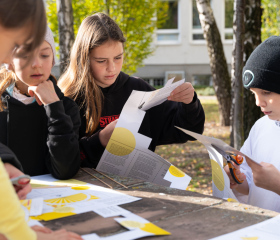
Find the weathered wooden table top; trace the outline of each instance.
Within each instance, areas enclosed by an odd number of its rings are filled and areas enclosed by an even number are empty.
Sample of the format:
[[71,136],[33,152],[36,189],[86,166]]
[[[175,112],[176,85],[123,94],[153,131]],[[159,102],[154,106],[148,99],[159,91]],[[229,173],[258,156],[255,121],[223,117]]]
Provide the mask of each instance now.
[[[128,187],[128,190],[90,169],[85,169],[112,186],[114,190],[133,196],[142,198],[142,200],[127,204],[120,205],[121,207],[134,213],[148,220],[172,234],[168,236],[147,237],[141,239],[164,239],[169,240],[177,239],[204,240],[237,230],[263,221],[278,215],[279,213],[247,205],[234,202],[230,202],[210,196],[188,191],[179,190],[163,187],[139,180],[110,175],[109,176]],[[81,235],[92,233],[96,233],[100,236],[106,236],[126,231],[126,229],[119,225],[114,219],[116,217],[104,218],[93,212],[85,213],[46,222],[41,222],[46,226],[54,230],[62,228],[75,232]],[[75,178],[76,179],[101,186],[106,187],[103,183],[83,171],[79,171]]]

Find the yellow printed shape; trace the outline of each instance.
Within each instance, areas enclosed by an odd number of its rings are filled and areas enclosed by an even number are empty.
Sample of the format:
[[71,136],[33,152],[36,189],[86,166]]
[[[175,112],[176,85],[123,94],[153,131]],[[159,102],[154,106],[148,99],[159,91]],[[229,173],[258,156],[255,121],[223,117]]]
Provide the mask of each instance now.
[[166,231],[163,229],[157,226],[152,223],[146,223],[144,227],[139,229],[141,229],[141,230],[151,233],[155,235],[170,235],[171,233]]
[[96,196],[90,194],[90,199],[89,197],[88,201],[98,199],[100,198]]
[[113,133],[107,145],[106,150],[112,154],[118,156],[124,156],[130,154],[135,148],[136,144],[136,140],[132,132],[125,128],[121,127],[117,127],[113,132]]
[[214,183],[218,190],[223,191],[225,186],[224,178],[222,170],[220,166],[217,162],[212,159],[211,158],[212,175],[212,179]]
[[76,215],[76,213],[70,212],[63,213],[62,211],[62,213],[58,212],[48,212],[50,213],[45,213],[41,215],[33,217],[30,217],[31,219],[41,221],[41,220],[46,221],[52,220],[65,217],[69,216]]
[[130,220],[127,220],[120,222],[120,224],[129,229],[130,228],[144,228],[145,226],[145,224],[137,221]]
[[231,198],[227,198],[227,201],[230,202],[239,202],[235,199]]
[[64,207],[59,207],[54,209],[53,212],[60,213],[69,213],[74,211],[75,209],[72,207],[66,206],[62,206]]
[[50,187],[50,185],[40,184],[32,183],[32,181],[31,179],[31,183],[30,183],[32,188],[43,188]]
[[258,237],[241,237],[242,240],[257,240],[260,238]]
[[55,185],[85,185],[88,183],[79,180],[73,179],[70,179],[66,180],[60,180],[54,181]]
[[186,174],[179,169],[172,165],[171,165],[169,169],[169,171],[173,176],[178,177],[184,177],[185,175]]
[[55,204],[56,205],[68,204],[85,200],[87,197],[87,195],[83,193],[79,193],[77,194],[76,194],[64,197],[56,198],[52,199],[44,200],[47,204],[51,206]]
[[72,187],[71,188],[71,189],[76,190],[86,190],[90,189],[90,186],[74,186]]

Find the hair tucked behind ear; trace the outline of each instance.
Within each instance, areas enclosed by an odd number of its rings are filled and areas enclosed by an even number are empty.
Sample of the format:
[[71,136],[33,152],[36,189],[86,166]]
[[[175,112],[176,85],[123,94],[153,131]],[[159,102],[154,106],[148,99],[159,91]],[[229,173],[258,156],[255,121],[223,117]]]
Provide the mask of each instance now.
[[[27,39],[27,43],[20,47],[20,51],[15,51],[14,53],[18,57],[26,55],[28,53],[32,53],[35,48],[36,48],[43,42],[46,30],[46,16],[43,1],[41,0],[1,0],[0,7],[0,24],[3,28],[10,29],[18,29],[24,27],[29,27],[30,33]],[[5,90],[11,83],[15,78],[12,72],[7,72],[4,68],[1,69],[0,84],[0,96],[2,95]],[[0,97],[0,111],[3,110],[2,101]],[[32,59],[32,54],[30,54],[29,59]]]
[[[10,71],[8,71],[5,67],[1,67],[0,72],[0,96],[2,96],[2,95],[6,89],[8,87],[13,83],[15,82],[16,76],[14,72]],[[2,102],[2,97],[0,97],[0,111],[3,111],[5,107]]]
[[124,43],[125,39],[121,30],[117,24],[108,16],[102,13],[97,13],[84,19],[78,31],[78,33],[71,52],[69,66],[58,82],[59,86],[66,96],[73,98],[74,100],[78,100],[80,107],[85,109],[86,125],[86,134],[91,136],[98,126],[103,106],[103,96],[91,73],[90,64],[90,51],[110,40],[116,41]]

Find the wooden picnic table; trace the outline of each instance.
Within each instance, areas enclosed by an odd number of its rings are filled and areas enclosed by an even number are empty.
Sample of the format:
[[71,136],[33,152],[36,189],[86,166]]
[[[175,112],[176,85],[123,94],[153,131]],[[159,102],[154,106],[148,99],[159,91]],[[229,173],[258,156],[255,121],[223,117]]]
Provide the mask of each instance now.
[[[160,186],[139,180],[111,175],[109,176],[128,187],[127,189],[90,169],[86,168],[86,170],[112,186],[114,190],[133,196],[142,198],[142,200],[127,204],[120,205],[121,207],[134,213],[148,220],[158,226],[171,233],[171,236],[164,236],[146,237],[141,239],[160,239],[173,240],[177,239],[204,240],[222,235],[263,221],[280,214],[273,211],[266,210],[256,207],[235,202],[230,202],[210,196],[188,191],[178,190]],[[62,228],[75,232],[81,235],[92,233],[96,233],[100,236],[107,236],[127,231],[114,220],[115,217],[104,218],[93,212],[87,212],[85,213],[71,216],[46,222],[42,221],[43,225],[54,230]],[[74,179],[105,187],[108,187],[87,173],[80,170]]]

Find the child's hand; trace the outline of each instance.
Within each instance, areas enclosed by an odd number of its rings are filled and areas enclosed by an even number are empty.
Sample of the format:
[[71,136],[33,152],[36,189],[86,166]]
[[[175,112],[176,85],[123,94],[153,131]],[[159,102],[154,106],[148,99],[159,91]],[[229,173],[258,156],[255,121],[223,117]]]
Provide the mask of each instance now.
[[[30,192],[31,192],[32,188],[29,182],[28,183],[20,186],[14,186],[16,191],[19,198],[20,199],[26,199],[26,195]],[[4,163],[4,166],[8,174],[10,179],[13,178],[23,175],[25,174],[12,165],[8,163]]]
[[187,82],[184,83],[173,90],[168,98],[168,100],[174,101],[177,102],[181,102],[187,104],[191,103],[193,99],[194,95],[194,89],[191,83]]
[[50,229],[42,226],[36,225],[35,225],[31,227],[34,231],[39,232],[46,233],[50,233],[53,231]]
[[253,179],[256,186],[272,191],[280,195],[280,173],[278,169],[272,164],[264,162],[261,162],[262,167],[256,168],[252,168],[253,175]]
[[[233,189],[237,188],[239,186],[243,184],[240,184],[236,183],[232,176],[231,175],[230,170],[228,164],[224,167],[224,169],[228,176],[230,181],[230,188]],[[246,175],[240,171],[240,167],[237,165],[233,163],[232,164],[235,168],[235,173],[237,178],[241,181],[246,179]],[[243,157],[238,155],[237,157],[241,157],[241,158]]]
[[37,234],[37,240],[82,240],[82,239],[78,234],[71,232],[69,232],[63,229],[60,230],[51,232],[52,233],[44,233],[40,231],[35,230],[36,236]]
[[59,99],[55,91],[52,81],[48,80],[47,81],[43,81],[43,82],[36,86],[29,86],[28,88],[28,92],[30,96],[35,96],[37,103],[40,105],[44,104],[45,105],[50,104],[54,102],[59,101]]
[[106,147],[112,134],[117,123],[118,119],[115,120],[109,124],[102,130],[100,131],[99,136],[100,141],[103,147]]

